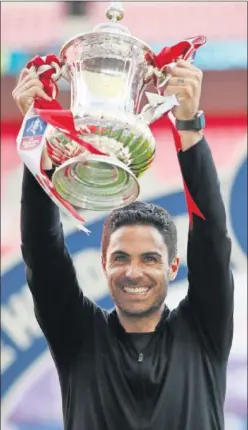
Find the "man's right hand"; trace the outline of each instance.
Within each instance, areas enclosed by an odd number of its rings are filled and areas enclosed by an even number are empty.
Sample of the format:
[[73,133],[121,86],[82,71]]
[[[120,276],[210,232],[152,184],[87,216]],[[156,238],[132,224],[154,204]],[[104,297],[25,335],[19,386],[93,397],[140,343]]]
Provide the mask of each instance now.
[[[31,71],[25,68],[21,73],[16,86],[13,91],[12,94],[14,100],[22,114],[24,116],[34,102],[35,98],[38,97],[49,101],[53,100],[46,93],[43,88],[43,85],[36,73]],[[52,169],[52,162],[47,154],[46,149],[44,149],[42,156],[42,167],[44,170],[48,170]]]
[[17,84],[12,93],[13,98],[21,112],[23,116],[25,115],[32,104],[35,98],[39,97],[49,101],[53,100],[46,93],[43,88],[43,85],[36,73],[31,71],[25,68],[21,73],[19,78]]

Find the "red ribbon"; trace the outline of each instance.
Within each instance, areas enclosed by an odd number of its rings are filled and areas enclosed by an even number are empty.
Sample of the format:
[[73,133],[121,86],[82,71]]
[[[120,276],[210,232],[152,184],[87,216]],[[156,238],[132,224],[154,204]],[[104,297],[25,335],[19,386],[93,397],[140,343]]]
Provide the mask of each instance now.
[[[191,229],[193,226],[193,214],[194,214],[200,217],[205,220],[205,218],[203,214],[193,199],[189,191],[186,183],[184,179],[183,178],[183,183],[184,189],[187,208],[189,216],[189,222]],[[182,149],[181,139],[179,134],[175,126],[171,120],[169,120],[168,116],[167,114],[164,118],[168,118],[169,122],[172,132],[174,139],[175,146],[177,153]]]
[[[42,119],[56,128],[58,128],[67,136],[78,143],[83,148],[89,151],[90,153],[98,155],[106,155],[106,154],[98,150],[91,144],[85,141],[78,136],[78,132],[75,127],[72,112],[69,110],[63,110],[61,106],[55,98],[53,98],[49,101],[39,98],[35,98],[34,107]],[[43,65],[51,66],[38,76],[44,87],[44,91],[51,97],[53,97],[53,93],[55,89],[55,97],[58,95],[58,89],[57,85],[51,76],[56,72],[56,68],[52,66],[52,62],[56,63],[61,70],[62,65],[58,58],[55,55],[51,54],[44,57],[37,56],[26,65],[29,70],[33,65],[37,71]]]
[[146,60],[155,67],[160,70],[164,70],[167,65],[173,62],[180,58],[187,60],[190,56],[194,52],[201,46],[206,43],[206,37],[200,35],[180,42],[170,47],[164,47],[157,55],[153,53],[148,52],[146,55]]
[[[196,36],[198,37],[191,38],[181,42],[171,47],[166,47],[162,49],[158,55],[149,55],[147,59],[154,66],[161,70],[164,70],[166,66],[180,58],[187,60],[193,58],[197,49],[201,46],[207,42],[205,36]],[[193,214],[198,216],[205,220],[203,213],[202,213],[192,197],[189,191],[186,183],[183,178],[183,183],[184,189],[187,208],[189,216],[189,221],[191,229],[193,226]],[[173,122],[169,118],[167,112],[164,116],[164,118],[169,120],[170,125],[174,139],[175,146],[177,153],[182,149],[181,139],[179,134]]]

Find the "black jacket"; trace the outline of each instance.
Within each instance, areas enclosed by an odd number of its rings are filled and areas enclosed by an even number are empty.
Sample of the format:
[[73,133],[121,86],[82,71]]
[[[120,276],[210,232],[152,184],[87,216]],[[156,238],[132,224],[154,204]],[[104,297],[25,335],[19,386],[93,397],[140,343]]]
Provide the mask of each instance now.
[[154,333],[146,334],[127,334],[121,326],[115,311],[110,314],[98,307],[84,295],[78,284],[72,261],[65,245],[58,210],[25,167],[22,196],[21,225],[23,258],[27,266],[27,280],[34,300],[36,316],[47,340],[57,368],[61,386],[63,404],[64,426],[66,430],[224,430],[223,408],[226,388],[226,373],[233,332],[233,282],[230,265],[231,242],[227,235],[225,211],[220,192],[216,171],[207,142],[203,139],[197,145],[178,155],[184,178],[192,196],[205,216],[205,221],[195,216],[193,229],[189,231],[188,244],[188,273],[189,287],[187,296],[173,312],[166,309]]

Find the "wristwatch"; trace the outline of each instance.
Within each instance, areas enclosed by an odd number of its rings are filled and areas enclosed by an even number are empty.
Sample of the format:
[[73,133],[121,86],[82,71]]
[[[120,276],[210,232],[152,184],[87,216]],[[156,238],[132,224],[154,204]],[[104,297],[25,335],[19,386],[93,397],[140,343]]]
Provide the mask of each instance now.
[[203,111],[199,111],[193,120],[177,120],[176,118],[176,126],[177,130],[182,131],[198,131],[202,130],[205,126],[205,118],[204,113]]

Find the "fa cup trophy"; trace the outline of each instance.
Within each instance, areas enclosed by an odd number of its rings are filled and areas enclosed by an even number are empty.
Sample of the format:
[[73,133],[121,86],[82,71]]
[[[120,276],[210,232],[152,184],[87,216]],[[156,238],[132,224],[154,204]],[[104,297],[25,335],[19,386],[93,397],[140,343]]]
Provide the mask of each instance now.
[[[205,38],[201,36],[185,40],[172,47],[165,47],[157,56],[146,43],[131,35],[129,30],[118,22],[124,18],[124,10],[119,2],[112,2],[108,8],[106,14],[109,21],[99,25],[91,32],[79,35],[68,41],[61,49],[59,56],[35,57],[27,66],[32,73],[39,76],[47,93],[53,97],[52,102],[37,100],[26,115],[17,139],[19,155],[44,189],[59,207],[81,223],[81,229],[86,230],[83,226],[82,212],[86,210],[104,211],[128,205],[138,197],[140,189],[138,179],[152,164],[156,151],[156,143],[149,125],[169,112],[178,102],[175,96],[164,97],[163,92],[170,75],[165,71],[168,64],[173,65],[178,58],[193,60],[196,49],[205,43]],[[58,89],[56,82],[61,76],[71,83],[71,105],[69,110],[63,110],[56,100]],[[54,170],[51,181],[42,169],[41,156],[44,148],[53,162]]]

